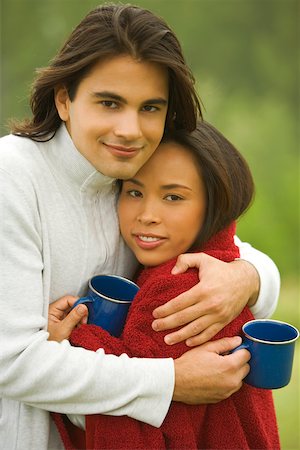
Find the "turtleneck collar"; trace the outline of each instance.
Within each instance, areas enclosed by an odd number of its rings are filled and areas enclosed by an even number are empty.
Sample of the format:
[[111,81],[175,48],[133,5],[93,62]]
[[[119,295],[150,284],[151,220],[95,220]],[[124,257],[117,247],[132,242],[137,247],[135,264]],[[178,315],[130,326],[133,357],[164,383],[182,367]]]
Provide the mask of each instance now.
[[65,178],[67,177],[83,191],[88,190],[96,191],[105,185],[110,185],[116,180],[104,175],[95,169],[95,168],[76,148],[68,132],[64,123],[63,123],[57,131],[53,139],[48,142],[49,150],[48,156],[54,166],[61,174]]

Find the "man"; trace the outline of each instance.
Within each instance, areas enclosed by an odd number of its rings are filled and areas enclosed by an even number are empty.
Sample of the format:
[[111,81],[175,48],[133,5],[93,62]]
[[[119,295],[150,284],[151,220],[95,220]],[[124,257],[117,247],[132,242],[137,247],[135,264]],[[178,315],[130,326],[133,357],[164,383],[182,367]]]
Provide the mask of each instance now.
[[[40,72],[34,84],[31,101],[33,115],[31,119],[13,127],[14,134],[3,138],[0,143],[0,190],[3,219],[1,223],[1,350],[0,383],[2,395],[1,442],[5,449],[59,449],[62,445],[51,423],[48,411],[84,414],[102,413],[116,415],[125,414],[156,426],[161,425],[172,399],[189,403],[209,403],[221,400],[239,389],[248,369],[249,352],[241,351],[231,355],[220,356],[241,343],[238,337],[204,344],[188,352],[179,359],[141,359],[106,355],[100,350],[96,353],[73,347],[65,340],[59,343],[49,341],[46,329],[49,303],[59,298],[58,330],[63,336],[86,315],[86,310],[74,310],[62,320],[74,300],[74,295],[83,295],[89,278],[96,273],[115,273],[131,277],[136,267],[132,256],[120,238],[115,208],[114,179],[132,177],[155,150],[164,134],[175,128],[193,129],[201,112],[191,73],[186,65],[177,39],[163,20],[140,8],[110,5],[94,9],[78,26],[49,66]],[[244,244],[240,244],[241,255],[256,266],[243,261],[226,264],[203,255],[184,255],[179,262],[179,271],[190,265],[198,265],[201,280],[199,285],[183,296],[182,309],[178,311],[176,299],[155,312],[153,327],[157,330],[185,325],[181,330],[168,336],[170,344],[185,339],[192,345],[203,343],[239,313],[247,302],[259,316],[270,314],[276,305],[279,282],[277,269],[269,258]]]

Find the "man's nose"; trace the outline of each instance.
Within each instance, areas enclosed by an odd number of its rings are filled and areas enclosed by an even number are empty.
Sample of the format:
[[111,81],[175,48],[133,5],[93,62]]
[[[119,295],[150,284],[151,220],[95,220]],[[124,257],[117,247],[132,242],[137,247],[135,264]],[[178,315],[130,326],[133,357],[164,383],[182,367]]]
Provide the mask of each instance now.
[[141,138],[143,136],[140,121],[139,113],[136,111],[130,111],[126,110],[118,115],[117,122],[115,129],[115,134],[117,137],[121,137],[129,141],[134,141]]

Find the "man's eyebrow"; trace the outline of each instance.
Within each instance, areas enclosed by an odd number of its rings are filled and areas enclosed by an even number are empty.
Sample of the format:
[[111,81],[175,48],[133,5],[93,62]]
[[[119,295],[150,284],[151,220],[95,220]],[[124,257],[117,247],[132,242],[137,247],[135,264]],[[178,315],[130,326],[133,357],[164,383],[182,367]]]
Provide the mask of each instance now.
[[164,98],[161,97],[157,98],[149,99],[143,102],[143,104],[148,105],[167,105],[168,103],[168,101]]
[[121,96],[113,92],[107,91],[102,91],[100,92],[92,92],[92,96],[102,99],[104,98],[108,99],[107,98],[114,100],[121,101],[119,102],[127,103],[127,101]]
[[[127,104],[127,100],[123,97],[113,92],[109,91],[101,91],[99,92],[93,92],[92,95],[93,96],[100,99],[108,99],[115,100],[122,103]],[[166,99],[162,97],[157,97],[159,98],[154,98],[145,100],[143,103],[145,105],[149,105],[147,104],[154,105],[167,105],[168,103],[167,99]]]

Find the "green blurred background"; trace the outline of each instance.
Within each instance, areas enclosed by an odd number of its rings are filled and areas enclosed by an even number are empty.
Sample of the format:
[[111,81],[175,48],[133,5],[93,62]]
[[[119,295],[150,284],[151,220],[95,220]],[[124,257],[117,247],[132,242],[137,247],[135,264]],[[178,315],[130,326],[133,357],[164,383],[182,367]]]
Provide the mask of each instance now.
[[[282,288],[279,305],[274,317],[300,326],[299,265],[300,260],[299,221],[300,164],[299,159],[299,23],[299,0],[138,0],[133,3],[152,10],[166,19],[181,40],[186,58],[195,75],[198,90],[205,109],[205,118],[221,130],[246,157],[252,169],[256,184],[256,197],[253,205],[238,225],[238,235],[272,257],[278,266],[282,277]],[[47,65],[71,30],[90,9],[104,2],[87,0],[0,0],[1,24],[1,136],[7,133],[6,121],[12,117],[21,118],[29,114],[27,100],[31,82],[36,68]],[[290,385],[274,393],[283,449],[300,449],[299,428],[299,345],[298,341],[293,377]]]

